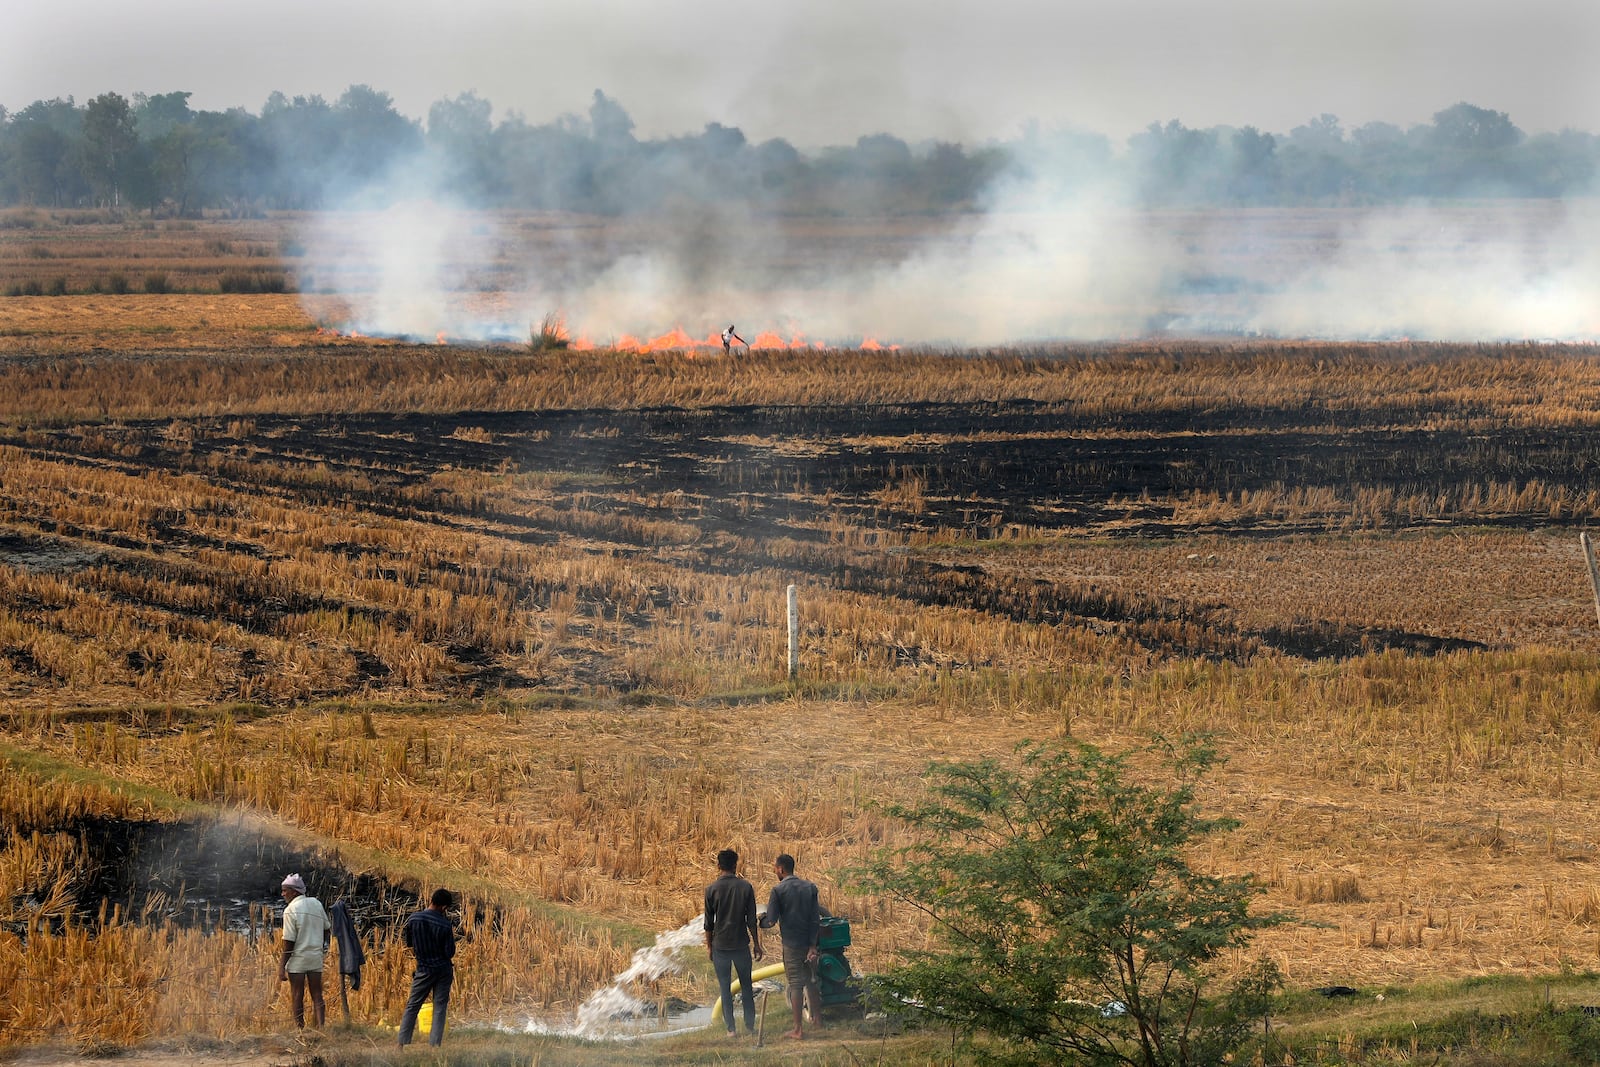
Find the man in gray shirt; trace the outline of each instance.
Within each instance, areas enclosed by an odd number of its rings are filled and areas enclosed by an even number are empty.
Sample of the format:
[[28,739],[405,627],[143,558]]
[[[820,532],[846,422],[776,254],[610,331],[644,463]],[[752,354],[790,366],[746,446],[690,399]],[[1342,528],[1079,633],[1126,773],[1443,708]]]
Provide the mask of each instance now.
[[820,922],[823,913],[816,884],[794,875],[795,859],[785,852],[775,859],[773,869],[779,880],[772,890],[760,926],[764,928],[779,925],[788,998],[793,1012],[793,1029],[785,1035],[797,1039],[803,1038],[803,1005],[808,996],[813,1023],[821,1023],[821,998],[816,976]]
[[722,1012],[729,1036],[735,1035],[731,983],[734,970],[738,973],[746,1030],[753,1034],[756,1025],[755,996],[752,980],[752,942],[754,960],[761,960],[764,956],[757,921],[755,895],[751,883],[737,875],[738,853],[731,849],[724,849],[717,854],[719,877],[705,889],[703,923],[708,951],[719,983]]

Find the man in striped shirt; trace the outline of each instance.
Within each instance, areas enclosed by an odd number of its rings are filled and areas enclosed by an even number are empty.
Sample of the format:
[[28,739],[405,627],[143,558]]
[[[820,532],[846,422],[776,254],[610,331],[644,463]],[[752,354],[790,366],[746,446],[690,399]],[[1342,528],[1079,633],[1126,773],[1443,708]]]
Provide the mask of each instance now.
[[456,928],[446,913],[455,901],[449,890],[440,887],[432,894],[430,907],[419,910],[408,918],[402,930],[403,941],[417,959],[410,993],[402,1017],[398,1038],[401,1048],[410,1043],[422,1003],[431,993],[433,1002],[430,1045],[437,1046],[442,1043],[446,1015],[453,978],[453,961],[457,938]]

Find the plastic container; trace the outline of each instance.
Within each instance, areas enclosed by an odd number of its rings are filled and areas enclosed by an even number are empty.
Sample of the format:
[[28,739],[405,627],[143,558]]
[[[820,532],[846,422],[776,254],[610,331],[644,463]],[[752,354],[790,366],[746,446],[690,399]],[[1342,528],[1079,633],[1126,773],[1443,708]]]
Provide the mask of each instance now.
[[[433,1015],[433,1004],[430,1000],[424,1002],[420,1007],[417,1018],[416,1026],[413,1036],[413,1040],[420,1040],[426,1041],[431,1034]],[[445,1033],[449,1033],[449,1019],[448,1012],[445,1021]]]

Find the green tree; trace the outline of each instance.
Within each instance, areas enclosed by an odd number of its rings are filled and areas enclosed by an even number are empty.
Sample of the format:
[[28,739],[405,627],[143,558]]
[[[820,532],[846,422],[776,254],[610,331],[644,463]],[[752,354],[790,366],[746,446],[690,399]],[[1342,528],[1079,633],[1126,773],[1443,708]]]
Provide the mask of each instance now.
[[117,93],[105,93],[86,104],[83,122],[84,152],[86,167],[90,180],[107,203],[114,208],[121,206],[123,183],[129,178],[138,142],[135,115],[127,100]]
[[1137,784],[1123,757],[1105,755],[1088,744],[1060,749],[1023,745],[1017,770],[991,759],[973,763],[935,763],[928,769],[929,800],[886,808],[913,829],[916,844],[879,851],[867,865],[848,874],[859,887],[906,903],[932,917],[937,945],[907,954],[903,964],[879,979],[887,998],[945,1021],[970,1038],[982,1032],[998,1040],[973,1043],[979,1058],[1002,1063],[1061,1063],[1150,1067],[1214,1064],[1242,1044],[1280,982],[1275,966],[1264,962],[1226,989],[1218,989],[1210,968],[1220,955],[1243,947],[1255,930],[1287,918],[1249,911],[1257,889],[1248,877],[1206,875],[1191,869],[1185,855],[1197,839],[1234,827],[1232,820],[1203,817],[1196,809],[1192,780],[1215,761],[1209,749],[1195,745],[1157,750],[1161,767],[1174,775],[1171,787]]
[[8,182],[22,203],[57,206],[71,203],[74,197],[86,191],[77,164],[78,153],[74,147],[81,139],[82,113],[69,98],[38,101],[11,116],[6,128],[6,166]]

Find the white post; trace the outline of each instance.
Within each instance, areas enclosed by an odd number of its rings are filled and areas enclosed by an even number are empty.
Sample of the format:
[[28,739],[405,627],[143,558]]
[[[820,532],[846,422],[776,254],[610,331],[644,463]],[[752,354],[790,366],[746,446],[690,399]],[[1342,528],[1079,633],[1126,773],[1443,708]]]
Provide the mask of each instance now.
[[791,583],[787,588],[788,654],[788,676],[791,680],[797,677],[799,662],[799,612],[797,586]]
[[1597,564],[1593,545],[1587,533],[1583,531],[1580,535],[1580,543],[1584,551],[1591,580],[1591,585],[1596,604],[1597,620],[1600,620],[1600,568]]

